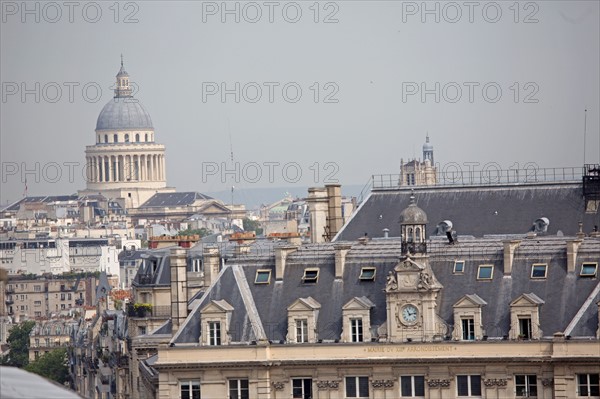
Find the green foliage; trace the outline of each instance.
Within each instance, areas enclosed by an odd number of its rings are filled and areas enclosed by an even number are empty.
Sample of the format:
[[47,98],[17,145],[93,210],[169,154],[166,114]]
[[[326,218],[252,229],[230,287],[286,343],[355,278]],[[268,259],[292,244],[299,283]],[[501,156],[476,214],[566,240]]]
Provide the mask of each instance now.
[[22,368],[29,363],[29,334],[35,325],[35,321],[29,320],[17,325],[12,328],[8,337],[7,342],[10,348],[10,351],[8,355],[4,357],[0,357],[0,364]]
[[69,380],[69,372],[67,364],[67,352],[66,348],[57,348],[45,354],[25,367],[25,370],[32,372],[46,378],[57,382],[63,384]]
[[214,233],[210,230],[205,228],[202,228],[198,229],[190,229],[184,230],[179,232],[178,235],[184,236],[195,235],[199,235],[200,237],[204,237],[212,234]]
[[263,228],[260,227],[260,222],[258,221],[252,220],[248,218],[244,218],[243,221],[243,227],[245,231],[254,231],[256,234],[258,236],[263,234]]

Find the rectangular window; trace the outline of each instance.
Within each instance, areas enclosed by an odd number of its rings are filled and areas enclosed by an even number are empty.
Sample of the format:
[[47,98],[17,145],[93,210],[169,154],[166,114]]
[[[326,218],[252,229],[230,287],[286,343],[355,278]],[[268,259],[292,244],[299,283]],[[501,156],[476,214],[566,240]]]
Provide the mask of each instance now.
[[219,322],[210,322],[208,323],[209,335],[209,340],[208,344],[214,346],[222,345],[221,344],[221,323]]
[[313,268],[311,269],[305,269],[304,274],[302,279],[304,283],[315,283],[318,281],[319,269],[315,269]]
[[303,343],[308,342],[308,320],[306,319],[300,319],[296,320],[296,342],[299,343]]
[[368,377],[345,377],[346,397],[349,398],[369,398],[369,381]]
[[462,261],[455,261],[454,264],[453,273],[456,274],[460,274],[464,273],[464,270],[465,262],[461,260]]
[[462,339],[465,340],[475,340],[474,322],[474,318],[463,318],[461,319],[462,327]]
[[145,335],[146,333],[146,327],[144,326],[139,326],[138,329],[138,335]]
[[41,292],[41,286],[39,285],[35,285],[34,287],[34,291],[37,292]]
[[493,276],[493,265],[480,265],[478,269],[477,279],[480,280],[491,280]]
[[249,384],[247,379],[230,379],[229,382],[229,399],[249,399]]
[[585,277],[595,277],[597,272],[597,263],[587,262],[582,264],[581,273],[580,271],[580,276]]
[[577,395],[581,397],[596,397],[600,396],[599,374],[577,374],[577,388],[578,390]]
[[547,275],[547,264],[534,264],[532,265],[531,278],[534,279],[545,279]]
[[200,259],[193,259],[192,264],[192,272],[201,272],[202,270],[202,260]]
[[312,379],[306,378],[298,378],[292,380],[292,398],[308,399],[312,399]]
[[255,284],[270,284],[271,270],[265,269],[258,269],[256,273],[255,280]]
[[515,380],[516,396],[521,397],[528,398],[537,397],[537,375],[515,375]]
[[523,339],[531,339],[532,337],[532,331],[531,318],[519,318],[519,337]]
[[375,278],[376,272],[376,268],[374,267],[362,267],[361,269],[361,273],[359,277],[360,280],[366,280],[373,281]]
[[187,381],[180,381],[180,399],[201,399],[200,390],[200,381],[194,380]]
[[363,342],[363,322],[361,318],[352,318],[354,319],[350,319],[351,331],[351,342]]
[[457,396],[477,397],[481,396],[481,375],[457,375]]
[[425,385],[424,376],[401,376],[401,397],[425,397]]
[[41,301],[34,301],[34,306],[38,307],[36,306],[41,306]]

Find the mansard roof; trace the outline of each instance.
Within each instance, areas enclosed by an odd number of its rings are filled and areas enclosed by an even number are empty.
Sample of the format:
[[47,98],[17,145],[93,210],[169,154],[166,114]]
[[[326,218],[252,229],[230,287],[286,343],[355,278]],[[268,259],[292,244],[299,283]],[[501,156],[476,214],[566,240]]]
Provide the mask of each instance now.
[[428,222],[426,228],[428,234],[445,236],[445,231],[438,231],[437,227],[440,222],[450,220],[459,235],[471,235],[477,237],[493,234],[503,234],[526,233],[531,230],[534,221],[543,217],[548,218],[550,222],[544,235],[556,235],[560,232],[565,235],[575,235],[578,231],[578,222],[582,220],[584,231],[589,232],[598,224],[597,215],[585,213],[585,202],[581,183],[544,183],[503,186],[490,186],[456,187],[442,186],[436,187],[412,186],[403,189],[373,190],[357,211],[337,235],[336,240],[356,240],[366,234],[370,237],[382,237],[384,228],[389,229],[389,237],[400,237],[400,214],[409,206],[412,189],[420,208],[427,212]]
[[[327,341],[342,338],[342,307],[355,298],[364,298],[374,305],[370,311],[371,325],[374,332],[386,322],[386,275],[398,264],[401,254],[400,239],[374,239],[364,244],[354,242],[347,254],[342,279],[335,279],[334,244],[304,245],[288,256],[282,281],[275,281],[275,259],[271,252],[258,256],[227,259],[216,281],[197,298],[189,316],[172,340],[174,344],[199,343],[201,315],[199,310],[212,300],[226,300],[233,308],[230,331],[232,342],[250,342],[264,338],[274,342],[286,341],[288,307],[300,298],[313,298],[320,306],[316,328],[318,338]],[[572,320],[578,320],[570,336],[595,336],[598,325],[598,307],[585,305],[598,284],[598,278],[585,278],[578,275],[582,262],[597,261],[600,253],[600,238],[586,237],[579,248],[575,273],[567,271],[566,248],[567,237],[539,237],[532,239],[524,239],[516,250],[511,273],[505,275],[503,265],[503,245],[501,239],[466,239],[450,246],[440,239],[428,243],[430,268],[444,288],[439,292],[438,313],[451,330],[454,322],[454,306],[462,297],[481,304],[488,303],[482,311],[482,324],[490,340],[503,338],[510,329],[510,306],[513,300],[523,295],[533,301],[544,301],[545,305],[540,308],[540,324],[545,336],[551,337],[554,332],[565,330]],[[549,266],[546,279],[531,279],[532,263],[545,263]],[[489,280],[477,280],[479,264],[491,264],[494,269],[493,278]],[[309,284],[302,279],[305,269],[319,267],[319,279]],[[271,270],[270,284],[254,284],[257,270]],[[364,281],[359,278],[363,267],[376,267],[378,271],[373,280]],[[463,272],[457,275],[453,272],[455,260],[465,261]]]

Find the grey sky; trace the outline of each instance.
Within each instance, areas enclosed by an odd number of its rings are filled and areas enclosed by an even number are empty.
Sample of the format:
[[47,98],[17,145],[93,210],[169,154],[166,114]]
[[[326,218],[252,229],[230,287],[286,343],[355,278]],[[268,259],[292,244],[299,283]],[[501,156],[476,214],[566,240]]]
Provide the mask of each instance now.
[[[28,173],[28,195],[72,193],[85,187],[81,172],[85,147],[94,143],[95,118],[110,99],[122,52],[126,69],[140,88],[136,95],[152,116],[157,141],[167,146],[167,181],[179,190],[218,191],[234,185],[239,188],[287,186],[296,180],[296,165],[282,175],[284,164],[296,162],[302,173],[296,185],[323,185],[329,172],[344,185],[366,183],[372,173],[397,173],[400,158],[420,157],[426,131],[431,135],[436,161],[442,165],[452,162],[495,162],[505,169],[534,162],[541,167],[582,166],[584,109],[588,107],[586,162],[599,161],[600,62],[599,1],[481,2],[469,7],[463,3],[426,3],[430,10],[439,7],[439,24],[433,14],[423,14],[422,2],[356,1],[315,2],[227,3],[230,10],[239,7],[239,24],[235,14],[221,15],[222,2],[120,2],[116,24],[114,2],[78,2],[70,24],[69,9],[60,2],[62,16],[48,2],[26,4],[39,9],[39,24],[34,14],[24,14],[21,2],[2,1],[1,46],[1,117],[2,205],[23,196],[22,167],[39,171]],[[235,161],[240,163],[239,182],[225,181],[220,173],[202,177],[202,161],[207,169],[230,160],[230,134]],[[203,89],[219,87],[224,81],[231,90],[240,82],[240,103],[236,103],[233,95],[203,95]],[[430,90],[439,82],[439,104],[433,95],[408,94],[424,82]],[[40,82],[40,103],[29,93],[22,102],[21,83],[32,89]],[[86,98],[81,89],[85,84],[99,84],[103,96],[95,103],[89,100],[97,95],[91,87]],[[72,183],[63,162],[78,163]],[[66,82],[78,82],[71,104]],[[86,22],[94,18],[96,3],[103,12],[97,23]],[[62,96],[52,103],[56,94],[51,82],[62,86]],[[256,84],[262,88],[262,97],[254,104]],[[292,102],[296,86],[303,90],[298,102]],[[272,183],[269,179],[267,162],[280,162],[272,167]],[[503,91],[499,101],[492,102],[497,86]],[[303,12],[298,22],[291,24],[298,8]],[[263,13],[259,21],[251,24],[258,8]],[[62,175],[57,178],[55,166],[52,162],[60,164]],[[454,103],[457,85],[463,96]],[[269,85],[274,87],[272,104],[269,100]],[[137,22],[123,23],[130,13]],[[290,82],[286,98],[281,87]],[[257,177],[255,165],[260,164],[262,175]],[[469,84],[475,90],[469,102]],[[487,98],[481,90],[488,83]],[[498,10],[503,14],[492,24]],[[17,86],[20,93],[9,94]]]

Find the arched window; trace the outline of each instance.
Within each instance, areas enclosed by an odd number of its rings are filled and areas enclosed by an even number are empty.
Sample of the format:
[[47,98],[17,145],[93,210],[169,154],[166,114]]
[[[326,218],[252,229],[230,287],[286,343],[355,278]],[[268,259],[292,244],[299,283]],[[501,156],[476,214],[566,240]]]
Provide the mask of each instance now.
[[411,228],[409,228],[407,234],[407,242],[413,242],[413,229]]
[[118,136],[119,135],[115,134],[113,136],[113,142],[116,143],[118,142]]
[[146,132],[145,137],[145,142],[148,142],[148,135]]
[[138,142],[140,141],[140,137],[139,134],[136,134],[135,137],[135,141]]
[[124,139],[125,137],[125,142],[128,143],[129,141],[129,134],[125,134]]
[[104,142],[107,143],[108,143],[108,135],[104,135]]
[[421,229],[418,227],[416,227],[415,230],[415,238],[417,242],[421,242]]
[[101,143],[101,137],[99,134],[97,138],[97,143]]

